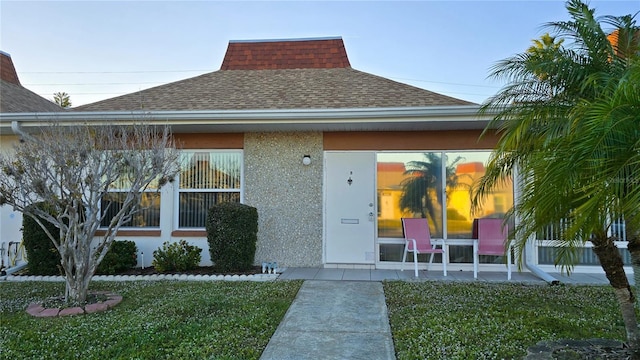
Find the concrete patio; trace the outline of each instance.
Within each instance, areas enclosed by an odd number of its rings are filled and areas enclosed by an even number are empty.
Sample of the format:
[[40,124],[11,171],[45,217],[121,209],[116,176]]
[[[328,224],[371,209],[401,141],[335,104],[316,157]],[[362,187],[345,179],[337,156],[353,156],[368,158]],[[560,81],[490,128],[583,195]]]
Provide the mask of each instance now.
[[[507,282],[506,272],[479,272],[477,281],[473,279],[473,271],[449,271],[446,278],[441,271],[419,271],[419,276],[416,280],[413,270],[393,270],[377,269],[373,270],[365,269],[308,268],[291,267],[283,269],[278,279],[287,280],[332,280],[355,281],[414,280],[460,281]],[[604,274],[578,273],[573,273],[569,276],[559,273],[548,273],[553,277],[565,284],[582,284],[607,285],[608,281]],[[511,282],[544,283],[542,279],[529,272],[521,272],[513,271]],[[633,284],[633,277],[629,274],[629,281]]]

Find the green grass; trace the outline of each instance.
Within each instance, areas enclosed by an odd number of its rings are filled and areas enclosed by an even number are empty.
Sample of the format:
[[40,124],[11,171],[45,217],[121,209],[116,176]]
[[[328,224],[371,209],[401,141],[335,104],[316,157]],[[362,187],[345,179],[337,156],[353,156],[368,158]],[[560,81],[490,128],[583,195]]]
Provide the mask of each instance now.
[[625,340],[624,326],[612,288],[604,286],[552,286],[511,284],[428,282],[394,282],[384,282],[386,299],[397,359],[522,359],[526,354],[526,349],[542,340],[605,338],[619,340]]
[[[91,289],[114,291],[124,296],[123,302],[109,311],[95,314],[56,318],[33,318],[24,311],[27,304],[63,293],[64,283],[30,282],[0,282],[0,359],[45,359],[258,359],[298,291],[302,281],[252,282],[213,282],[143,281],[137,282],[93,282]],[[526,353],[526,349],[542,340],[601,338],[624,340],[625,332],[617,304],[610,286],[551,286],[511,284],[430,282],[393,282],[384,282],[385,292],[397,359],[521,359]]]
[[0,359],[70,359],[74,358],[91,359],[258,359],[298,291],[301,281],[255,282],[186,282],[168,281],[142,282],[92,282],[91,290],[111,290],[124,296],[123,301],[113,309],[102,313],[54,318],[35,318],[24,312],[28,304],[48,297],[62,295],[64,283],[28,282],[0,282]]

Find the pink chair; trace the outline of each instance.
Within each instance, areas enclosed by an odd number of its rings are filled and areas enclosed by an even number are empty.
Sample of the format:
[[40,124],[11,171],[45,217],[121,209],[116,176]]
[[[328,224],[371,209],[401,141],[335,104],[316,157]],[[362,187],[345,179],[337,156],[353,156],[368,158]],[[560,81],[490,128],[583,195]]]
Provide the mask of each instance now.
[[[507,279],[511,280],[511,253],[510,248],[506,249],[508,233],[508,227],[503,225],[503,219],[488,219],[478,219],[474,220],[474,227],[477,226],[477,239],[474,239],[473,247],[474,263],[474,279],[477,279],[479,260],[479,255],[486,255],[507,256]],[[476,232],[474,228],[474,233]]]
[[436,253],[442,253],[442,260],[444,276],[448,275],[446,267],[447,263],[446,254],[446,246],[444,238],[441,241],[441,248],[436,248],[437,244],[431,242],[429,225],[427,218],[402,218],[403,229],[405,238],[405,244],[401,270],[403,272],[407,254],[409,252],[413,252],[414,256],[414,262],[415,276],[418,277],[418,266],[417,255],[424,253],[431,254],[431,256],[427,270],[429,269],[429,265],[433,262],[433,258]]

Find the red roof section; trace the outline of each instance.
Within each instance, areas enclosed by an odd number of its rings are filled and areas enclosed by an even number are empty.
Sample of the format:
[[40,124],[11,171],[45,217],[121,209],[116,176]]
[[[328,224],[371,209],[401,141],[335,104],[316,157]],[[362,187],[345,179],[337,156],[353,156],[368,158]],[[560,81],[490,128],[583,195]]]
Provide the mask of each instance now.
[[0,79],[7,82],[12,83],[16,85],[21,85],[18,78],[17,74],[10,55],[0,51]]
[[350,65],[342,38],[332,38],[260,41],[230,41],[229,45],[221,66],[221,70],[258,70],[281,69],[311,69],[344,68],[350,67]]
[[381,172],[398,172],[403,173],[406,171],[405,164],[401,162],[380,162],[378,163],[377,164],[377,170]]
[[484,164],[481,162],[470,162],[468,163],[462,163],[457,166],[456,173],[458,174],[473,173],[477,173],[484,172],[485,170]]

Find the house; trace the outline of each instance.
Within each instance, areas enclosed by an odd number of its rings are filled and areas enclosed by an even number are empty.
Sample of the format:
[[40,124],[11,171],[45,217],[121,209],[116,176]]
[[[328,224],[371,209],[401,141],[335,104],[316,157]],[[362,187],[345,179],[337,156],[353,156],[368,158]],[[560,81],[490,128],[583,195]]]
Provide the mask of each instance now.
[[[55,113],[63,111],[61,107],[22,86],[20,82],[11,57],[8,53],[0,51],[0,114],[15,113]],[[21,237],[22,218],[20,214],[13,212],[8,206],[1,206],[0,211],[0,248],[7,249],[8,241],[19,241]],[[11,135],[10,124],[2,120],[0,134],[0,149],[4,149],[10,147],[10,143],[16,139]],[[5,253],[4,263],[8,263]]]
[[[141,252],[139,262],[149,266],[153,253],[163,242],[184,239],[203,248],[203,264],[210,263],[204,225],[206,209],[220,201],[237,201],[256,207],[260,216],[256,262],[277,261],[280,266],[367,268],[399,268],[404,244],[399,220],[403,216],[429,216],[434,237],[447,238],[453,253],[449,269],[471,270],[471,222],[475,215],[469,213],[470,201],[461,186],[480,176],[498,136],[491,132],[479,138],[490,118],[477,115],[478,105],[397,82],[357,70],[351,66],[343,40],[339,37],[304,39],[230,41],[220,70],[183,80],[82,106],[63,113],[42,113],[37,109],[18,114],[0,114],[0,132],[4,145],[12,138],[11,123],[26,131],[54,120],[66,125],[82,121],[107,121],[121,123],[144,120],[155,124],[169,124],[182,147],[182,172],[173,184],[164,188],[158,199],[149,202],[147,213],[117,234],[119,239],[134,240]],[[496,193],[483,216],[499,216],[513,204],[513,185],[508,185]],[[408,191],[409,170],[429,175],[430,184],[420,192]],[[483,269],[504,270],[500,259],[484,259]],[[7,228],[19,226],[17,220],[8,221],[3,217],[2,230],[3,238]],[[537,263],[538,249],[534,247],[530,254],[532,266]]]
[[12,60],[10,55],[4,52],[0,51],[0,113],[24,113],[47,112],[59,112],[64,110],[60,106],[36,94],[22,86],[20,82]]

